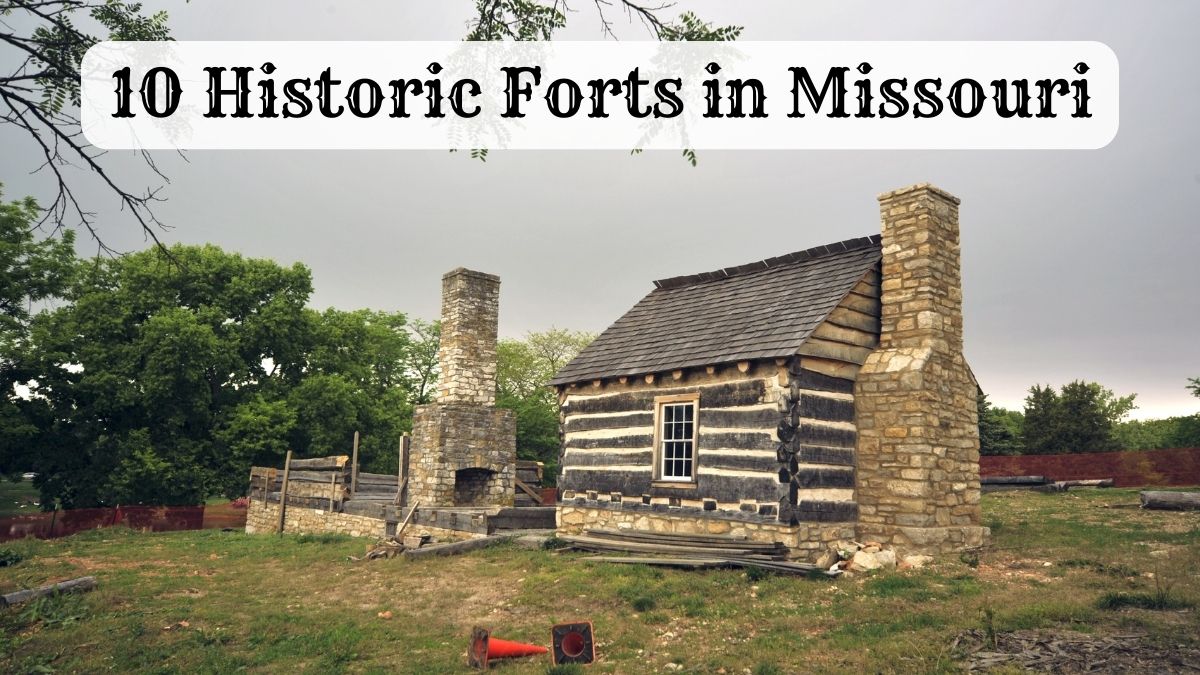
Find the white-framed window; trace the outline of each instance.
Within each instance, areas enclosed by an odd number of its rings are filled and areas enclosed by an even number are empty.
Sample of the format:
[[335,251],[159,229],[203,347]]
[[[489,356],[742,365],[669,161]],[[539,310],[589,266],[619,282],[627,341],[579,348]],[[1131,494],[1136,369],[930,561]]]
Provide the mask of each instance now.
[[697,417],[699,398],[695,393],[684,395],[664,396],[655,398],[656,413],[655,417],[656,461],[655,474],[658,480],[669,482],[690,483],[695,481],[697,462],[696,452],[697,428]]

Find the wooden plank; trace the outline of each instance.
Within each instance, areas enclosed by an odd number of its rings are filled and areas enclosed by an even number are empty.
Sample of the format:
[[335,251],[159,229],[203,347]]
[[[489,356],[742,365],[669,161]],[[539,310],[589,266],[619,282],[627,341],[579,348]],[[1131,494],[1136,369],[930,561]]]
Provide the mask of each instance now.
[[358,474],[358,464],[359,442],[360,438],[359,431],[355,430],[353,438],[353,443],[351,469],[351,496],[357,491]]
[[394,535],[394,538],[399,539],[405,529],[411,521],[420,503],[414,503],[403,520],[398,526]]
[[878,334],[854,328],[840,326],[827,321],[819,325],[812,333],[812,337],[842,343],[874,349],[878,343]]
[[542,496],[534,490],[523,481],[514,477],[514,482],[517,488],[523,491],[531,497],[538,505],[542,505]]
[[869,348],[851,345],[822,339],[810,336],[798,349],[798,353],[802,355],[819,357],[837,360],[861,366],[873,349]]
[[839,306],[832,311],[826,321],[843,327],[852,328],[877,335],[880,330],[880,319],[878,315],[865,313],[846,307]]
[[87,591],[94,589],[97,585],[97,579],[91,575],[43,586],[35,588],[17,591],[0,596],[0,607],[6,607],[26,602],[41,597],[58,594]]
[[579,559],[587,562],[600,562],[622,564],[639,564],[655,566],[662,566],[686,569],[712,569],[734,566],[729,562],[720,558],[653,557],[594,556],[587,556]]
[[301,469],[319,471],[339,471],[343,469],[348,461],[350,457],[343,455],[333,456],[304,459],[294,459],[292,463],[294,469]]
[[286,454],[282,486],[280,496],[280,504],[277,530],[280,536],[284,533],[287,492],[292,456],[292,450],[288,450]]
[[753,549],[744,549],[682,545],[656,544],[628,541],[620,541],[584,536],[564,536],[560,538],[577,548],[599,551],[624,551],[638,553],[654,553],[697,556],[747,556],[758,552]]
[[881,305],[878,294],[872,295],[855,292],[851,292],[841,301],[840,306],[870,315],[875,316],[880,315],[881,309]]

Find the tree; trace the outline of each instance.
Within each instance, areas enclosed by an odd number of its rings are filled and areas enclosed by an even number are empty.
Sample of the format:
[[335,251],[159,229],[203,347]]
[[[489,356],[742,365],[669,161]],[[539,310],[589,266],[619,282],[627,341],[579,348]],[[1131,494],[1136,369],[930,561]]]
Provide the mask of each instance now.
[[[47,505],[57,498],[67,506],[109,505],[130,500],[169,504],[194,503],[235,481],[226,474],[234,470],[243,484],[249,460],[266,447],[279,448],[261,437],[237,443],[233,431],[250,427],[250,417],[291,387],[303,373],[312,331],[303,307],[311,291],[311,273],[301,265],[282,267],[271,261],[246,259],[211,246],[173,246],[168,253],[155,249],[122,257],[82,261],[64,296],[68,304],[33,318],[29,343],[17,356],[31,393],[24,416],[39,430],[29,447],[37,484]],[[290,420],[287,413],[269,407],[271,419]]]
[[1195,377],[1193,378],[1189,378],[1187,388],[1192,392],[1193,396],[1200,397],[1200,377]]
[[1136,394],[1118,397],[1110,390],[1094,382],[1075,381],[1062,386],[1057,393],[1052,387],[1036,385],[1030,389],[1026,399],[1024,428],[1022,438],[1025,452],[1029,454],[1047,454],[1096,452],[1119,449],[1114,429],[1135,406]]
[[64,290],[75,268],[73,232],[65,232],[63,237],[37,239],[34,226],[39,210],[35,202],[30,198],[10,203],[4,203],[0,190],[0,476],[18,476],[30,467],[32,445],[37,434],[36,417],[42,411],[39,404],[19,395],[14,386],[29,379],[30,375],[15,356],[28,348],[30,322],[34,305],[58,298]]
[[595,334],[556,329],[529,333],[521,340],[502,339],[498,344],[497,405],[514,411],[516,415],[518,458],[543,461],[548,466],[547,477],[556,475],[560,442],[559,435],[559,412],[557,394],[548,386],[552,376],[595,338]]
[[[0,21],[0,43],[10,48],[6,53],[15,67],[0,79],[0,124],[12,125],[34,139],[42,158],[31,166],[31,170],[46,168],[54,177],[58,188],[54,199],[42,213],[40,222],[50,222],[55,232],[67,226],[68,219],[88,230],[101,248],[108,250],[95,230],[94,215],[79,200],[64,168],[79,165],[93,174],[118,200],[151,240],[157,243],[158,221],[151,208],[158,199],[158,187],[136,193],[119,182],[106,170],[101,151],[92,147],[84,140],[76,110],[80,104],[81,62],[86,51],[103,38],[77,26],[76,19],[95,25],[106,40],[170,40],[166,13],[143,14],[142,4],[111,0],[0,0],[0,17],[20,16],[20,21]],[[149,153],[142,152],[149,169],[158,171]],[[29,30],[19,31],[14,26],[30,26]]]
[[977,400],[978,410],[980,445],[980,454],[985,455],[1020,455],[1023,448],[1020,439],[1021,430],[1019,422],[1022,418],[1019,413],[991,406],[986,394],[981,393]]

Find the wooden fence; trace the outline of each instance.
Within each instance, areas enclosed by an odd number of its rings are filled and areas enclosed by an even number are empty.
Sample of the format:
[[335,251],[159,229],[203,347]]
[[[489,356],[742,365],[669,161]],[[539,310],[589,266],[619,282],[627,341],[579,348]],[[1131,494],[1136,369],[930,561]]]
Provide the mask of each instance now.
[[1113,478],[1116,487],[1185,486],[1200,485],[1200,448],[1179,448],[1173,449],[1048,455],[982,456],[980,463],[981,475],[985,477],[1000,476],[1044,476],[1052,481]]

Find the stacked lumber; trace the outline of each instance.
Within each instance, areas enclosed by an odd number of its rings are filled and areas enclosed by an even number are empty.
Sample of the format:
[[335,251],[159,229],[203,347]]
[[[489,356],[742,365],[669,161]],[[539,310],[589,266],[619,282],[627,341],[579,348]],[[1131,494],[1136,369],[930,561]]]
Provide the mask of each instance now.
[[788,548],[781,543],[752,541],[747,538],[722,535],[667,533],[597,529],[587,529],[580,535],[561,536],[572,548],[599,553],[625,553],[638,555],[622,557],[598,556],[583,559],[596,562],[657,565],[695,569],[718,567],[750,567],[791,574],[823,573],[834,577],[840,572],[828,572],[814,565],[787,561]]
[[[305,459],[292,459],[287,470],[287,503],[291,505],[325,509],[334,508],[350,496],[351,469],[347,455]],[[285,470],[271,467],[251,467],[250,497],[261,501],[278,503],[282,496]]]
[[354,500],[372,500],[393,502],[400,487],[400,480],[396,474],[380,474],[360,472],[357,477],[357,483],[353,496]]

